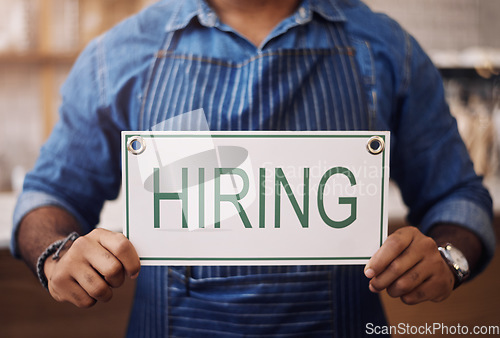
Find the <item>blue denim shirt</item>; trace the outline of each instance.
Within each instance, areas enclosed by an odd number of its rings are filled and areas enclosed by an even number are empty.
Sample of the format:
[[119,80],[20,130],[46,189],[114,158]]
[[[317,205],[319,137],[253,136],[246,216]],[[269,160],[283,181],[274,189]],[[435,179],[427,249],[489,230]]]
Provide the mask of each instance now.
[[104,201],[116,198],[120,188],[120,131],[145,129],[140,114],[153,58],[173,32],[182,32],[175,47],[177,52],[201,57],[243,62],[268,51],[289,49],[334,48],[334,43],[327,33],[333,23],[342,23],[350,45],[356,50],[355,58],[362,82],[363,95],[373,122],[371,130],[391,130],[391,177],[399,186],[409,210],[408,221],[426,233],[438,222],[459,224],[477,234],[484,245],[483,268],[493,255],[495,243],[492,227],[492,200],[476,174],[444,98],[444,91],[439,73],[417,42],[396,23],[385,15],[375,14],[359,0],[305,0],[293,15],[281,22],[259,46],[253,45],[230,27],[221,22],[204,1],[196,0],[173,1],[165,0],[154,5],[120,24],[109,32],[91,42],[78,59],[62,89],[61,117],[48,141],[43,147],[35,167],[27,176],[15,211],[11,251],[17,255],[15,236],[19,221],[32,209],[46,205],[55,205],[67,209],[78,219],[84,231],[91,231],[99,221],[99,215]]

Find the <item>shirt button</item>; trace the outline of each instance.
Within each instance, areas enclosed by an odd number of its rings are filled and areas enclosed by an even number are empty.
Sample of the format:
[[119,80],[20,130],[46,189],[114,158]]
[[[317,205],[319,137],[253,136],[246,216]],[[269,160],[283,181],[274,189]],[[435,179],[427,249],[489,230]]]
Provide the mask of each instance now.
[[210,12],[211,13],[208,13],[206,17],[208,26],[213,26],[211,27],[215,26],[216,22],[216,15],[214,13]]
[[305,18],[307,14],[306,9],[304,7],[300,7],[299,10],[299,15],[301,18]]

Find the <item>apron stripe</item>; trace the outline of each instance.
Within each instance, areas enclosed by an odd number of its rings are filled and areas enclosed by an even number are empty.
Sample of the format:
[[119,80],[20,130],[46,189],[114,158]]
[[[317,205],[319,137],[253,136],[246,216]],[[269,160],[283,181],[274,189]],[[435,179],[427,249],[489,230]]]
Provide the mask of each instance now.
[[[312,128],[316,130],[326,129],[326,125],[320,125],[320,120],[321,109],[319,106],[317,96],[324,97],[324,93],[320,92],[317,87],[317,82],[312,82],[310,87],[308,91],[308,95],[312,98],[313,104],[312,106],[314,110],[307,115],[312,117],[314,116],[315,120]],[[311,64],[312,60],[310,60],[310,56],[304,59],[305,67],[306,69],[310,69],[310,73],[313,73],[313,69],[316,68],[314,64]],[[325,116],[329,116],[326,113]],[[318,93],[318,95],[315,94]]]
[[[235,83],[231,83],[233,87],[233,88],[230,99],[230,104],[229,104],[226,116],[226,121],[228,121],[235,120],[231,118],[233,109],[234,109],[236,98],[237,100],[238,94],[237,96],[238,90],[238,86],[234,85],[237,83],[240,83],[241,72],[237,72],[234,82]],[[233,123],[226,122],[226,124],[229,128],[227,129],[231,130],[233,130],[236,128],[233,128]],[[221,111],[221,115],[225,112]],[[239,115],[237,120],[239,121]],[[218,129],[221,130],[223,129]]]
[[[227,92],[228,92],[229,84],[230,72],[226,72],[226,73],[223,80],[223,86],[222,91],[219,96],[225,99],[221,99],[217,110],[219,112],[221,112],[225,111],[224,107],[226,102],[230,97],[228,97]],[[217,130],[221,130],[222,126],[222,118],[223,114],[220,113],[215,116],[217,116],[217,120],[216,127],[217,125]]]
[[[178,72],[178,67],[168,67],[166,76],[158,76],[161,81],[161,89],[158,94],[158,98],[154,97],[151,101],[159,101],[155,108],[154,114],[152,117],[152,121],[158,121],[154,124],[164,121],[166,119],[160,119],[160,110],[162,106],[163,102],[169,102],[171,99],[171,94],[175,87],[176,86],[169,86],[169,93],[164,93],[167,89],[167,85],[171,80],[174,84],[177,70]],[[165,61],[166,63],[166,58]]]
[[[180,84],[176,85],[178,92],[179,93],[175,96],[179,98],[179,99],[175,101],[173,108],[173,113],[188,111],[185,109],[193,110],[189,105],[188,94],[191,89],[190,81],[190,77],[183,76]],[[191,75],[191,70],[193,66],[193,62],[190,60],[186,60],[185,73]],[[180,125],[176,128],[179,129]]]
[[[327,90],[324,79],[321,75],[320,71],[321,71],[320,67],[316,67],[317,71],[316,76],[318,77],[321,90],[320,92],[317,88],[316,90],[321,93],[321,97],[323,102],[323,107],[327,107],[327,96],[328,98]],[[330,114],[325,114],[326,130],[332,130],[332,124]],[[318,110],[320,109],[318,106]]]
[[[361,76],[358,72],[358,68],[353,58],[349,58],[348,60],[350,63],[350,67],[348,67],[348,71],[352,73],[352,75],[350,78],[354,80],[355,84],[356,91],[359,93],[363,93],[363,87],[360,82]],[[357,101],[359,108],[357,109],[368,109],[367,102],[362,94]],[[349,45],[348,38],[346,35],[344,30],[338,30],[343,45]],[[360,115],[361,118],[365,117],[366,121],[361,122],[368,124],[368,130],[370,130],[372,124],[370,123],[369,112],[368,113]]]
[[[347,88],[347,95],[343,94],[342,97],[343,98],[347,96],[350,102],[349,107],[354,107],[357,105],[354,101],[354,93],[352,89],[351,79],[352,77],[348,75],[349,71],[346,64],[344,57],[341,55],[340,59],[342,68],[341,72],[346,75],[342,77],[337,77],[338,84],[342,87],[339,88]],[[338,29],[334,30],[332,26],[329,27],[330,32],[336,46],[341,46],[343,45],[338,35]],[[359,129],[359,125],[356,122],[356,114],[350,114],[345,110],[348,107],[345,105],[343,105],[344,109],[344,116],[349,117],[347,116],[351,115],[353,120],[352,129]],[[343,83],[342,79],[346,81],[345,86],[341,86]],[[346,130],[348,127],[346,124]],[[338,24],[335,25],[338,26]]]
[[[246,100],[240,100],[240,105],[238,111],[237,110],[236,114],[238,117],[238,123],[237,130],[243,130],[244,126],[242,121],[243,115],[242,117],[243,112],[244,102]],[[241,98],[245,97],[244,93],[248,91],[246,89],[247,83],[246,81],[240,81],[241,87],[241,92],[239,96]],[[244,70],[246,74],[245,75],[245,79],[249,77],[249,71],[248,67],[245,67]],[[238,86],[238,82],[233,85]],[[231,119],[227,120],[231,122]],[[230,113],[232,112],[227,112]]]

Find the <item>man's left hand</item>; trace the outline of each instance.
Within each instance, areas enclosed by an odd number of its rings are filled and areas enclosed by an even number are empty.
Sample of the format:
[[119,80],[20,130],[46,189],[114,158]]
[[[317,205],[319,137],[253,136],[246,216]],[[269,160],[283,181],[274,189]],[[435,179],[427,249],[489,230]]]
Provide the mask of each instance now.
[[391,297],[400,297],[403,302],[410,305],[429,300],[437,302],[444,300],[451,294],[455,281],[455,277],[439,252],[435,241],[421,233],[417,228],[408,226],[400,229],[390,235],[384,243],[368,262],[364,270],[366,277],[370,279],[369,289],[373,292],[380,292],[385,289]]

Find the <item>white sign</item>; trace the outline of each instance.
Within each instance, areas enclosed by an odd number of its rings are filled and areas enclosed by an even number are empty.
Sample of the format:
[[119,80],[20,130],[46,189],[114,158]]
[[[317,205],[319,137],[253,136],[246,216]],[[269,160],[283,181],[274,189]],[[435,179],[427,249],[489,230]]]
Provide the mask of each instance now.
[[387,235],[387,200],[389,176],[389,132],[122,132],[123,185],[126,195],[126,221],[123,232],[136,248],[143,265],[279,265],[302,264],[365,264],[377,249],[381,246]]

